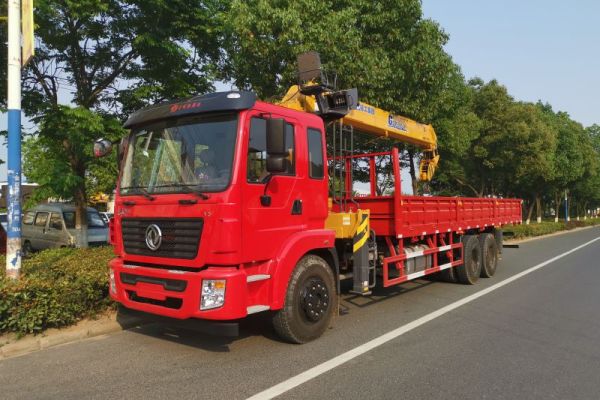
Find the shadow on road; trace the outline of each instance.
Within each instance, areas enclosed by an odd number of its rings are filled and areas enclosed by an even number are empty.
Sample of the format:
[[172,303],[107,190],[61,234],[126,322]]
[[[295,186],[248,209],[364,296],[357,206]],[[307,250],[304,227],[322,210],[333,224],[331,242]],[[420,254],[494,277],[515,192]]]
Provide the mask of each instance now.
[[[212,352],[229,352],[231,343],[250,337],[260,336],[273,341],[284,343],[276,334],[273,329],[271,323],[273,312],[265,312],[251,315],[244,319],[236,321],[239,325],[239,334],[235,336],[225,336],[218,333],[205,333],[197,330],[190,325],[190,328],[186,328],[186,321],[177,321],[179,326],[173,326],[174,321],[166,320],[156,320],[156,317],[126,309],[120,307],[117,320],[123,328],[137,334],[148,336],[163,340]],[[340,301],[340,316],[347,314],[354,308],[365,308],[410,292],[437,282],[423,279],[400,285],[387,288],[375,287],[369,296],[363,296],[350,294],[351,282],[342,282],[342,293]],[[136,319],[132,324],[132,316]]]
[[151,316],[145,317],[141,317],[137,314],[139,322],[132,327],[129,323],[132,313],[128,310],[124,310],[120,309],[116,320],[126,329],[134,333],[152,337],[212,352],[230,352],[229,345],[236,341],[238,341],[248,337],[261,336],[274,341],[282,342],[276,335],[271,326],[271,321],[272,313],[266,312],[249,316],[242,320],[237,321],[239,324],[239,335],[234,337],[220,335],[217,333],[206,333],[198,331],[193,328],[186,328],[184,323],[175,327],[167,321],[157,321]]

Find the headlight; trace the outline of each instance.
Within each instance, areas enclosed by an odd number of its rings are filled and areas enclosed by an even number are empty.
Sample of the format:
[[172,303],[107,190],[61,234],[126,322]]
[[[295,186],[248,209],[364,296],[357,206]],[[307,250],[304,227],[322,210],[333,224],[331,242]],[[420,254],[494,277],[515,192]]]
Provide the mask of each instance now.
[[203,280],[202,285],[201,302],[200,309],[205,310],[217,308],[223,306],[225,299],[225,294],[226,280]]
[[109,285],[110,291],[112,294],[116,294],[117,293],[116,286],[114,270],[112,269],[110,269],[109,276]]

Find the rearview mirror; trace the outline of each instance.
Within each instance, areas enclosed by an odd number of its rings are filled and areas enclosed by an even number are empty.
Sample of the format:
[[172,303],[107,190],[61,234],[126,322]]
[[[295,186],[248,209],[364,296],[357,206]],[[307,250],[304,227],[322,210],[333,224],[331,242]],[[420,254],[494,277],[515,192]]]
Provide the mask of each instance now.
[[109,154],[112,150],[112,142],[106,139],[99,139],[94,142],[93,151],[94,155],[96,158],[100,158],[105,156]]
[[266,162],[266,168],[268,173],[280,173],[286,170],[285,158],[287,154],[285,146],[285,120],[280,118],[275,118],[271,119],[267,119],[266,146],[267,157]]
[[284,156],[276,155],[267,155],[266,164],[266,168],[267,172],[272,173],[281,173],[286,171],[286,159]]
[[266,146],[266,150],[268,154],[277,154],[281,155],[285,154],[285,138],[284,134],[285,130],[285,120],[280,118],[275,118],[273,119],[267,119]]

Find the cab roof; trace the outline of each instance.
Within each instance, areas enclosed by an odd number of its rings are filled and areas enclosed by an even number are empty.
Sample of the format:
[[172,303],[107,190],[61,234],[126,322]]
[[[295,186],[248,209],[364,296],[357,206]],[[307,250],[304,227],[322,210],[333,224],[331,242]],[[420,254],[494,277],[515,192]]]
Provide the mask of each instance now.
[[248,91],[229,91],[225,92],[219,92],[166,102],[144,108],[132,114],[124,124],[124,128],[131,128],[135,126],[142,125],[155,121],[209,112],[230,111],[244,110],[253,107],[256,101],[256,93]]

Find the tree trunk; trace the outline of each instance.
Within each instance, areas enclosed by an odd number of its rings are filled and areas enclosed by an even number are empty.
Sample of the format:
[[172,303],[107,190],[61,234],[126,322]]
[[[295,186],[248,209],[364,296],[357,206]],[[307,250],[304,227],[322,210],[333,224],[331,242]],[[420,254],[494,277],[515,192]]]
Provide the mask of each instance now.
[[533,211],[535,203],[534,201],[531,201],[531,203],[529,207],[527,216],[526,221],[526,225],[529,225],[530,223],[531,218]]
[[559,220],[560,208],[561,197],[560,194],[555,193],[554,199],[555,201],[555,222],[556,224]]
[[542,222],[542,215],[543,213],[541,201],[541,196],[537,193],[535,194],[535,198],[537,217],[537,222],[538,224]]
[[76,247],[84,248],[88,247],[88,234],[87,230],[88,226],[87,221],[87,198],[84,183],[76,190],[75,196],[76,218],[75,220],[76,224],[76,233],[77,231],[76,244],[75,242]]
[[417,187],[418,183],[416,175],[415,167],[414,162],[414,150],[409,146],[407,150],[409,161],[409,168],[411,179],[412,185],[413,195],[417,195]]

